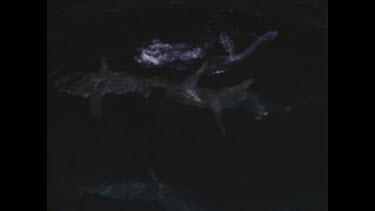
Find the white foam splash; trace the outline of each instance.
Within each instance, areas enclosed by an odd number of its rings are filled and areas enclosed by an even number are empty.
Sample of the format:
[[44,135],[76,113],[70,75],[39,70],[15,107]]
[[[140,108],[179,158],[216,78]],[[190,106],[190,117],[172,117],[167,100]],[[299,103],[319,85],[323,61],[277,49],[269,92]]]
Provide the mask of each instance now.
[[189,45],[185,43],[164,43],[157,39],[153,39],[148,46],[139,48],[138,51],[141,53],[133,58],[140,64],[156,66],[162,65],[176,61],[184,61],[184,62],[193,60],[203,58],[205,54],[205,50],[201,47],[198,46],[194,47]]

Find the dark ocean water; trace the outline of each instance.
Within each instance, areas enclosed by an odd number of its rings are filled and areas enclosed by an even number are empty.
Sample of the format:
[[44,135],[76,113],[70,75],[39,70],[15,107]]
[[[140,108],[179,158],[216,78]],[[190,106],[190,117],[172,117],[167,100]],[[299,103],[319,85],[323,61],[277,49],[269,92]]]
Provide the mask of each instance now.
[[[326,3],[318,1],[266,1],[120,1],[89,0],[73,1],[50,0],[48,4],[47,65],[47,153],[48,205],[51,210],[131,210],[163,210],[158,204],[135,201],[78,197],[78,192],[82,185],[148,178],[147,168],[153,168],[164,183],[185,191],[188,197],[196,198],[208,211],[261,210],[279,211],[290,210],[327,210],[328,142],[328,34],[325,16],[327,7]],[[250,77],[255,79],[252,89],[268,99],[280,102],[289,102],[314,96],[324,96],[322,100],[299,107],[292,112],[284,115],[271,115],[258,122],[250,115],[235,111],[228,111],[223,115],[228,134],[222,137],[210,111],[183,106],[166,100],[157,91],[146,100],[136,95],[109,95],[105,97],[103,118],[96,122],[89,113],[88,103],[85,99],[60,93],[52,86],[53,79],[65,73],[81,71],[92,72],[99,70],[99,57],[107,56],[112,67],[129,71],[161,75],[176,80],[181,79],[190,74],[189,70],[178,70],[173,66],[158,68],[147,68],[137,63],[133,56],[138,55],[141,46],[153,39],[158,39],[168,43],[183,42],[194,46],[216,41],[222,31],[231,33],[237,49],[242,50],[253,40],[252,33],[259,35],[270,30],[276,30],[280,33],[276,39],[259,47],[254,54],[235,70],[221,75],[203,78],[200,82],[201,87],[216,88],[232,85]],[[226,54],[217,43],[206,52],[210,55]],[[201,60],[186,65],[197,66]]]

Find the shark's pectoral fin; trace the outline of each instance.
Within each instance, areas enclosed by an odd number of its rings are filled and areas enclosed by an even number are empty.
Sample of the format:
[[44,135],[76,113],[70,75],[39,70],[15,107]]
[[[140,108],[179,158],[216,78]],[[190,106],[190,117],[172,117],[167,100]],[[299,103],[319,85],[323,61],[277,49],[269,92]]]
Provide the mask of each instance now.
[[249,79],[248,79],[239,84],[236,85],[226,90],[231,90],[230,94],[231,93],[242,93],[244,99],[245,98],[248,96],[247,91],[246,91],[249,87],[254,81],[255,80],[251,78]]
[[226,135],[226,130],[222,121],[222,110],[213,110],[213,111],[215,118],[215,119],[218,124],[220,131],[221,135]]
[[100,74],[104,74],[102,75],[108,74],[112,72],[109,67],[107,62],[107,58],[106,57],[102,57],[100,60],[101,66],[100,70]]
[[99,119],[102,115],[102,96],[100,95],[93,95],[89,100],[90,108],[91,112],[96,119]]
[[246,90],[254,81],[254,80],[255,79],[251,78],[249,79],[248,79],[244,81],[240,84],[242,88]]
[[197,91],[194,89],[189,89],[185,91],[186,94],[195,101],[201,103],[202,103],[202,101],[198,95]]

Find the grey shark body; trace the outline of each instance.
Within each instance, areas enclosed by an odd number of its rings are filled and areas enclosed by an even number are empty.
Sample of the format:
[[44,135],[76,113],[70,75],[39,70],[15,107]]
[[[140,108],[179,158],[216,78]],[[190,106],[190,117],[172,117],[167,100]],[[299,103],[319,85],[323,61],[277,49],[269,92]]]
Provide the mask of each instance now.
[[90,195],[94,195],[111,199],[116,200],[134,200],[141,201],[145,203],[149,203],[154,202],[158,203],[165,211],[207,211],[202,206],[193,200],[193,197],[186,193],[169,185],[166,185],[159,181],[159,179],[156,174],[152,169],[148,169],[151,179],[142,181],[127,181],[116,183],[109,183],[98,185],[89,186],[81,187],[80,192],[80,196]]

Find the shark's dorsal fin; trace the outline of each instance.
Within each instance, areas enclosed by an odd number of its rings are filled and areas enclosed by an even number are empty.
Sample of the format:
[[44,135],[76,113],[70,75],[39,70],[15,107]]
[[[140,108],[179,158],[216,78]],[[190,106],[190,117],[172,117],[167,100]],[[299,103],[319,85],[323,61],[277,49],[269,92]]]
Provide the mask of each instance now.
[[194,73],[188,77],[182,82],[181,81],[180,85],[185,86],[192,87],[196,87],[197,85],[197,83],[202,75],[204,74],[208,67],[208,63],[206,60],[199,69]]
[[157,175],[154,171],[153,169],[149,168],[147,169],[150,175],[151,180],[154,182],[159,183],[159,179]]
[[156,185],[157,197],[160,199],[164,198],[163,190],[164,184],[160,182],[158,177],[154,170],[150,168],[148,168],[149,173],[152,180],[155,184]]
[[192,98],[196,101],[201,102],[201,100],[198,95],[197,90],[197,84],[200,78],[205,72],[208,68],[208,63],[207,61],[203,63],[203,64],[197,71],[180,83],[178,86],[183,90],[184,94],[185,94]]
[[99,70],[100,74],[101,74],[105,75],[110,73],[112,72],[109,67],[107,61],[107,57],[102,57],[100,60],[101,65],[100,72]]

